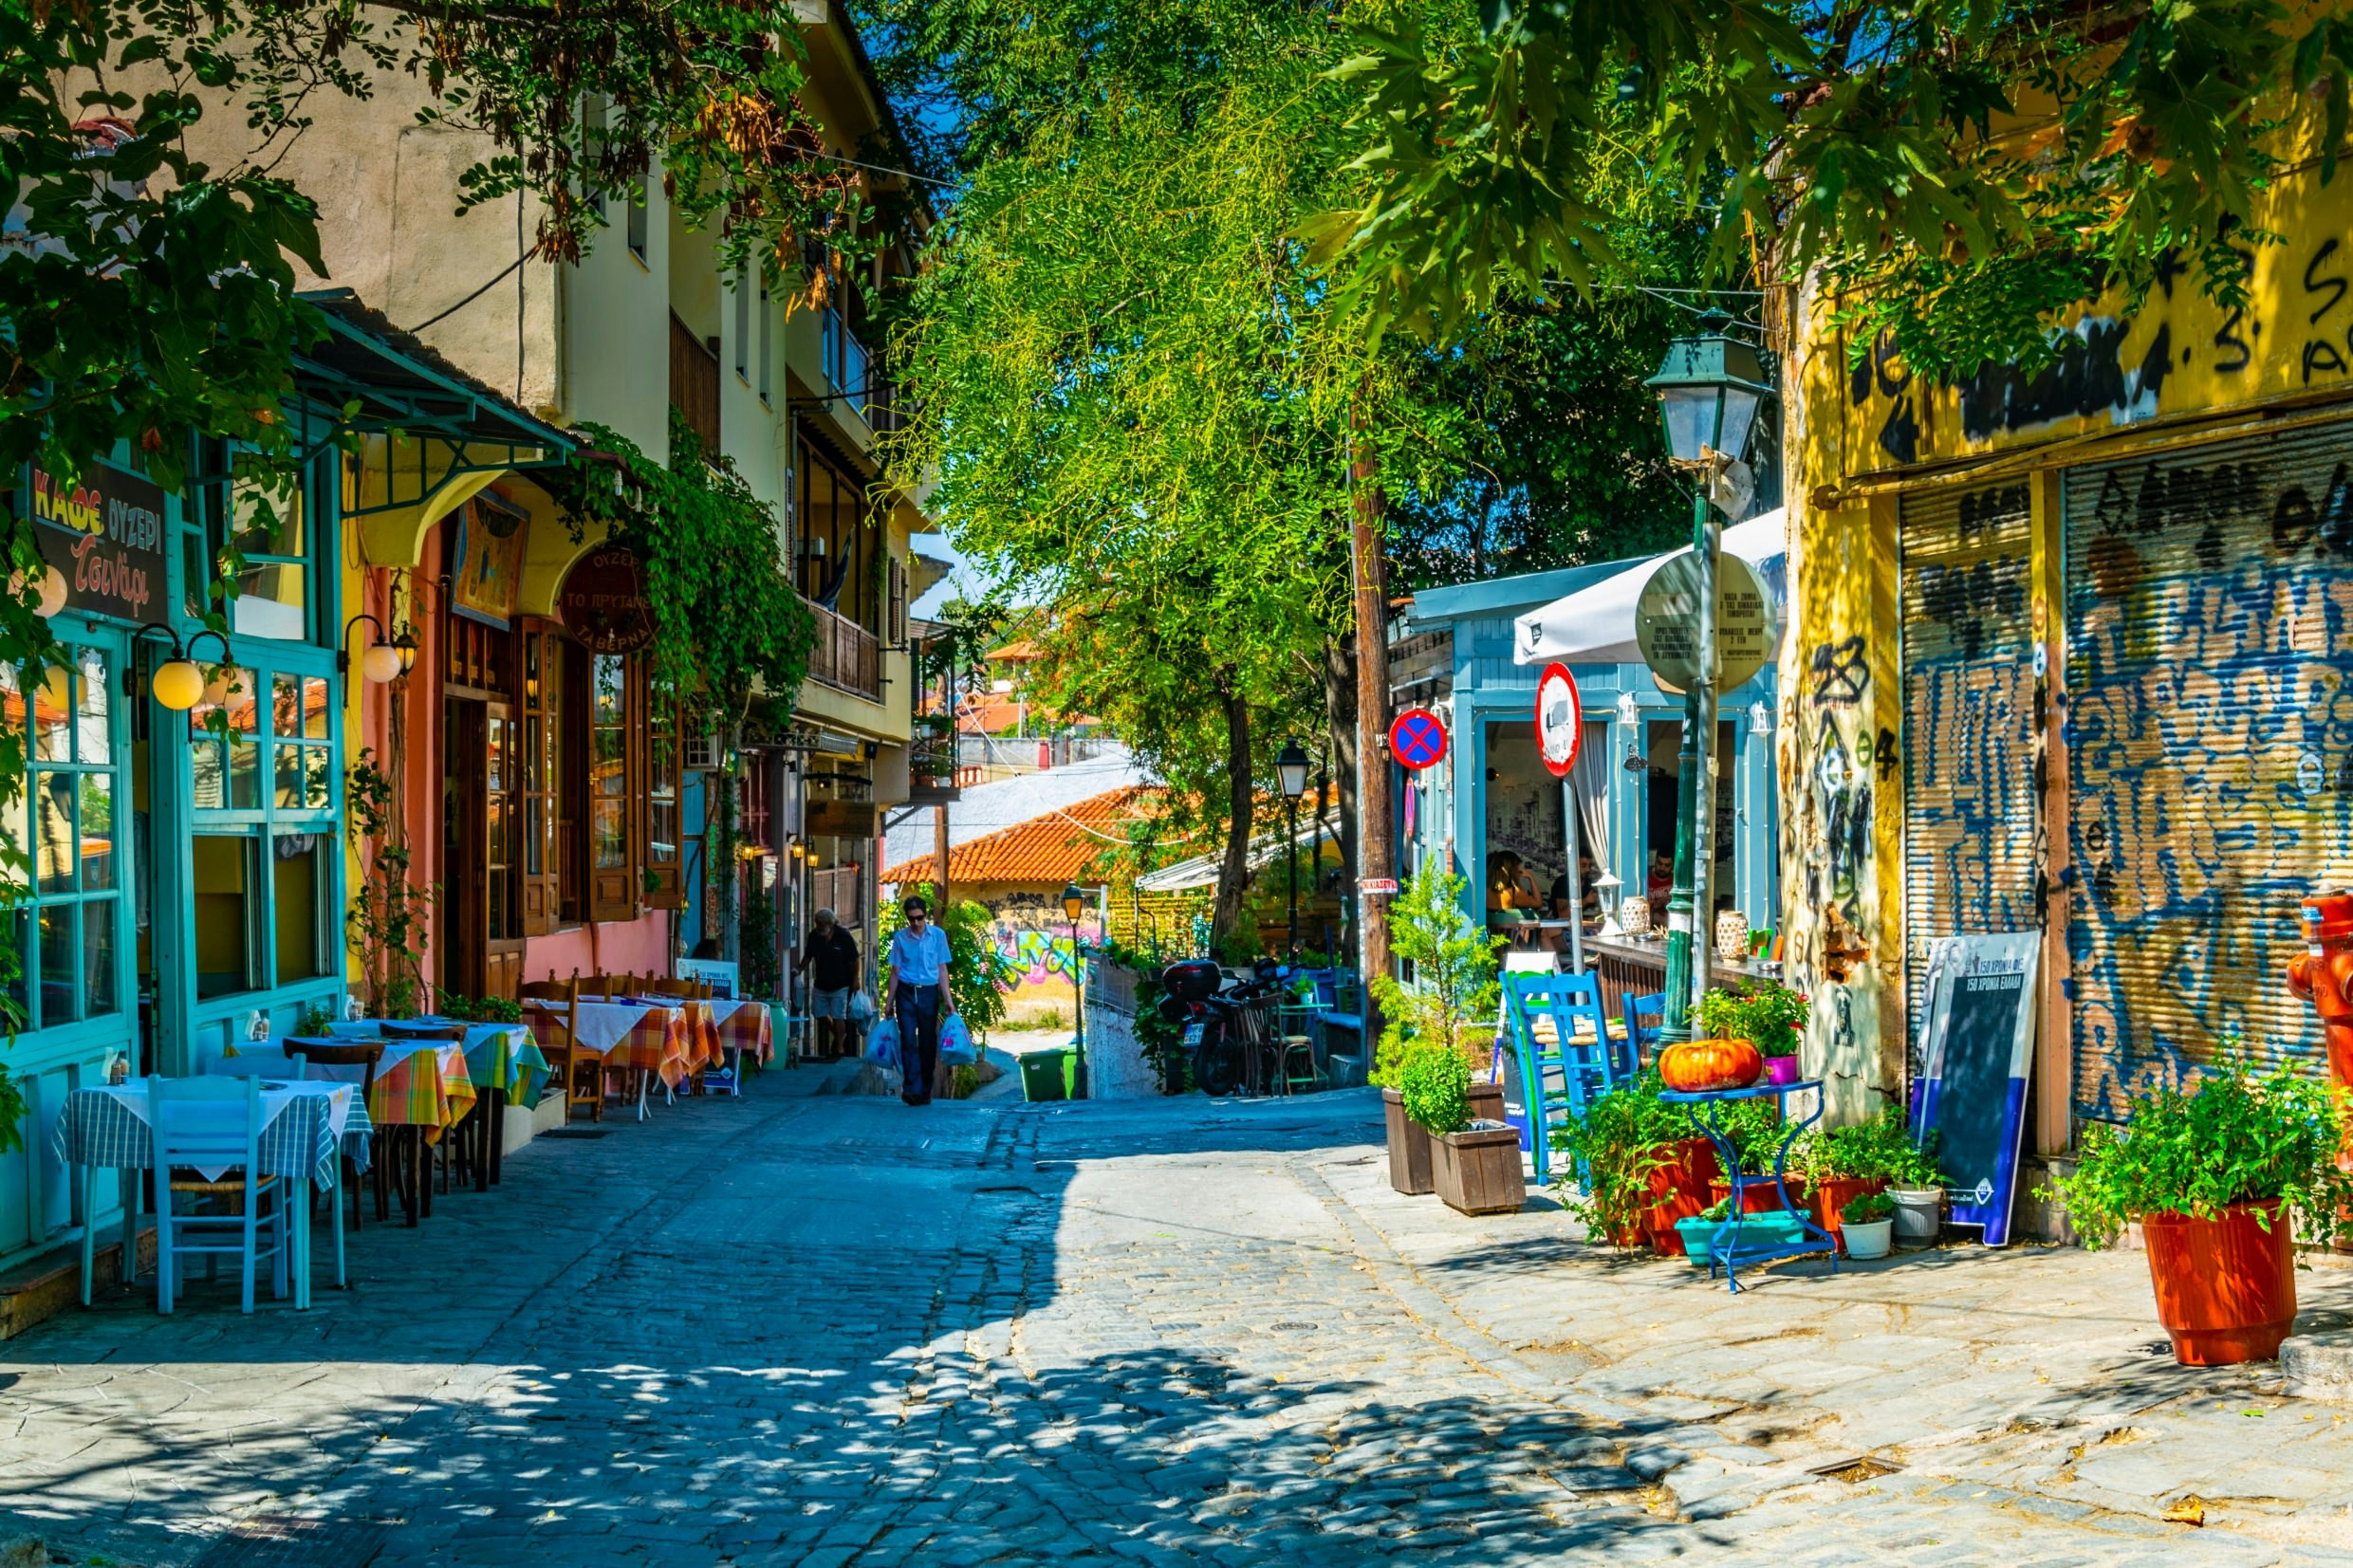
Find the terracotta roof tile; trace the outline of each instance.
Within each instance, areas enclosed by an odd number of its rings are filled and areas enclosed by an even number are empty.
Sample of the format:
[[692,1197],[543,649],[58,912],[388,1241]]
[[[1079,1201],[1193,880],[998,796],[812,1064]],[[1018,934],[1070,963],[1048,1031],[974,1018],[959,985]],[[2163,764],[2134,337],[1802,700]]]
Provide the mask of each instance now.
[[[969,882],[1064,884],[1078,876],[1098,855],[1123,838],[1126,823],[1147,818],[1161,793],[1157,787],[1132,786],[1101,794],[954,846],[949,856],[951,892],[956,884]],[[934,879],[934,856],[925,855],[881,870],[880,881],[899,886]]]

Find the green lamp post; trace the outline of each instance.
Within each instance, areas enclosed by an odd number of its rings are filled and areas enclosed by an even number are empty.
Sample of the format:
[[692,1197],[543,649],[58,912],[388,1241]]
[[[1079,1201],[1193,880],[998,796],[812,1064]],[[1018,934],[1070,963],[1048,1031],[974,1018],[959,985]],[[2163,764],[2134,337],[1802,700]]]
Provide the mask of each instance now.
[[1753,346],[1729,336],[1730,318],[1711,311],[1700,318],[1700,333],[1670,342],[1661,369],[1647,383],[1658,393],[1671,460],[1697,480],[1693,517],[1693,553],[1698,568],[1695,600],[1699,621],[1695,642],[1700,676],[1687,692],[1680,760],[1674,881],[1670,896],[1662,1039],[1672,1042],[1691,1039],[1697,1001],[1707,991],[1709,947],[1704,935],[1713,911],[1711,881],[1714,863],[1714,746],[1717,697],[1714,612],[1721,527],[1709,485],[1721,460],[1743,457],[1760,408],[1772,393]]

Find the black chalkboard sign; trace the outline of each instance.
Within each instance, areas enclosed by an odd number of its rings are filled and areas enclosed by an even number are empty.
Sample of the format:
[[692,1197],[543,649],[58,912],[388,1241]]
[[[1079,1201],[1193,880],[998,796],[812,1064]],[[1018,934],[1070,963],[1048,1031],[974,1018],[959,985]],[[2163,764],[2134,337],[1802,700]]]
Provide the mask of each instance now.
[[2041,939],[2035,932],[1953,936],[1938,943],[1925,996],[1925,1061],[1915,1121],[1916,1134],[1936,1134],[1937,1157],[1946,1178],[1951,1218],[1955,1224],[1982,1226],[1987,1245],[2006,1245],[2018,1171],[2035,1013],[2036,973]]

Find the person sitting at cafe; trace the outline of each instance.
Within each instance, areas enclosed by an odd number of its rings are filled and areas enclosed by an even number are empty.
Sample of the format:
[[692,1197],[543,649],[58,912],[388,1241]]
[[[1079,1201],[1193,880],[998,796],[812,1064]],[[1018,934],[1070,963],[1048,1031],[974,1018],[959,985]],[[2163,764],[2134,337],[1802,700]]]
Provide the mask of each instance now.
[[1540,913],[1535,880],[1515,852],[1504,851],[1491,858],[1488,886],[1489,929],[1510,937],[1516,945],[1533,933],[1532,927]]

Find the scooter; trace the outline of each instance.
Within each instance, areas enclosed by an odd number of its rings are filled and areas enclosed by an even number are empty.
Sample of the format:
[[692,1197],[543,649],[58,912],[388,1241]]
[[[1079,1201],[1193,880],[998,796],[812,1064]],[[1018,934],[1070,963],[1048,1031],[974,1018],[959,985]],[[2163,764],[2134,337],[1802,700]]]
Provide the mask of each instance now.
[[1230,1096],[1250,1082],[1251,1048],[1264,1029],[1258,1023],[1241,1016],[1278,988],[1288,969],[1264,958],[1254,965],[1251,978],[1226,989],[1226,976],[1216,964],[1204,960],[1186,961],[1166,967],[1161,977],[1163,994],[1158,1005],[1164,1021],[1184,1025],[1182,1043],[1189,1052],[1193,1081],[1214,1098]]

